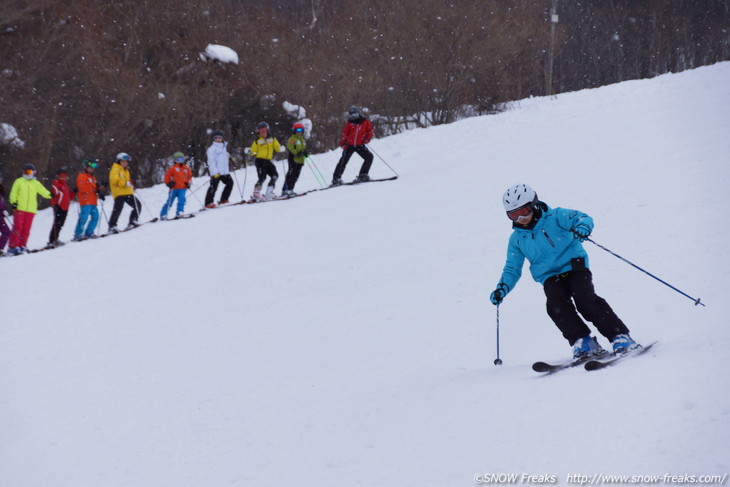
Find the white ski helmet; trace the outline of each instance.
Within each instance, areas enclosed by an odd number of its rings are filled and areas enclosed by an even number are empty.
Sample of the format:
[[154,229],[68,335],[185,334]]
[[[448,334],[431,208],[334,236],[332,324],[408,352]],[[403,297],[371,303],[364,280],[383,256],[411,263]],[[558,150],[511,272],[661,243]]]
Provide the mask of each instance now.
[[127,153],[121,152],[117,154],[116,159],[118,161],[120,160],[131,161],[131,158]]
[[503,195],[503,204],[506,212],[509,212],[530,203],[536,203],[538,200],[536,192],[529,186],[525,184],[518,184],[508,188]]

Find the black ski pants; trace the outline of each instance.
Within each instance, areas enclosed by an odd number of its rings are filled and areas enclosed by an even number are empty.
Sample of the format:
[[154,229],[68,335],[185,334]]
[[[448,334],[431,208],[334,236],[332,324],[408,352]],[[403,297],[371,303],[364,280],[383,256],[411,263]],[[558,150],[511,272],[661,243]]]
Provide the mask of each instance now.
[[257,182],[255,186],[260,189],[263,185],[264,182],[267,177],[270,177],[270,181],[268,186],[274,186],[279,176],[275,166],[271,160],[256,158],[255,163],[258,178]]
[[296,184],[299,178],[302,168],[304,164],[300,164],[295,162],[292,154],[290,153],[288,157],[288,169],[285,180],[284,187],[284,191],[293,191]]
[[109,222],[109,228],[117,227],[117,223],[125,203],[132,207],[132,211],[129,220],[129,225],[137,221],[142,207],[140,200],[133,195],[123,195],[115,198],[113,210]]
[[359,175],[368,175],[370,169],[374,158],[373,154],[368,149],[364,144],[359,146],[351,146],[344,150],[333,175],[333,182],[337,180],[341,179],[347,165],[352,155],[356,152],[363,158],[364,162],[359,171]]
[[54,242],[59,239],[60,232],[66,220],[68,211],[62,209],[58,206],[53,206],[54,214],[54,220],[49,237],[49,244]]
[[629,330],[604,299],[596,295],[592,280],[592,274],[589,269],[575,270],[549,278],[544,284],[544,289],[547,299],[547,313],[557,326],[572,346],[579,339],[589,335],[591,331],[578,314],[593,324],[600,333],[609,340],[620,334],[628,334]]
[[219,182],[223,182],[224,187],[219,203],[228,201],[233,188],[233,180],[229,173],[224,175],[221,175],[217,178],[211,176],[209,187],[206,194],[205,201],[205,206],[212,204],[214,201]]

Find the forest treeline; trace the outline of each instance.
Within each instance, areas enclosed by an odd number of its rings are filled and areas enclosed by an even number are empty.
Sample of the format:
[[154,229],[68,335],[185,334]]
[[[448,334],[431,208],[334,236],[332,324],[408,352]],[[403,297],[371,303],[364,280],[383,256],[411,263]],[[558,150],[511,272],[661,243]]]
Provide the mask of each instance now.
[[[117,152],[131,153],[138,186],[156,183],[165,159],[178,149],[194,157],[194,168],[200,172],[211,129],[223,129],[235,150],[250,144],[257,121],[268,120],[279,139],[285,138],[297,116],[284,110],[283,102],[301,106],[314,125],[309,144],[313,151],[335,148],[348,106],[361,105],[371,113],[377,134],[395,133],[407,127],[447,123],[464,116],[497,112],[510,101],[548,92],[549,59],[553,58],[552,89],[556,93],[678,71],[730,59],[730,0],[367,0],[139,0],[117,1],[79,0],[6,0],[0,4],[0,122],[14,126],[24,144],[0,144],[0,170],[11,180],[23,162],[35,163],[40,177],[50,177],[58,166],[76,167],[87,156],[109,164]],[[239,55],[239,64],[212,61],[199,55],[210,43],[228,46]],[[557,18],[551,17],[551,7],[556,7]]]

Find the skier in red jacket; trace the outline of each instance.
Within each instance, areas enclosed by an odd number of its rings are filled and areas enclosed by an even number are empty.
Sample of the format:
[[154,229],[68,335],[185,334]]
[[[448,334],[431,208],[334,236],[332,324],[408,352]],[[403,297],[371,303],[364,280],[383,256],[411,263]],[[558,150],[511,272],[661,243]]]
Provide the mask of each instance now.
[[353,182],[366,182],[370,180],[368,173],[372,164],[374,156],[366,146],[373,138],[373,128],[371,123],[363,114],[361,109],[356,106],[352,106],[349,110],[348,117],[348,121],[343,129],[340,141],[340,145],[343,151],[341,158],[336,167],[333,177],[332,186],[342,185],[342,176],[352,154],[356,152],[362,157],[364,161],[358,176]]
[[54,213],[54,221],[50,232],[48,244],[49,247],[55,247],[63,244],[59,240],[60,231],[65,223],[71,201],[75,198],[75,192],[68,186],[68,171],[66,167],[62,167],[58,169],[56,179],[52,182],[51,189],[52,198],[50,202]]

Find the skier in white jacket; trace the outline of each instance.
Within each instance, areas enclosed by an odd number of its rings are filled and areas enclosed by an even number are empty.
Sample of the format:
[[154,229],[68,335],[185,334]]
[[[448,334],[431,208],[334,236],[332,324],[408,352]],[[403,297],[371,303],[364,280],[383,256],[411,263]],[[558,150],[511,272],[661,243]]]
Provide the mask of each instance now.
[[212,134],[213,140],[212,144],[207,150],[207,161],[209,172],[211,178],[209,188],[206,194],[205,203],[205,208],[214,208],[216,205],[214,201],[219,182],[223,182],[224,188],[220,199],[218,205],[229,203],[229,198],[233,188],[233,179],[231,178],[229,165],[231,157],[227,150],[227,143],[224,141],[223,132],[219,130],[215,130]]

